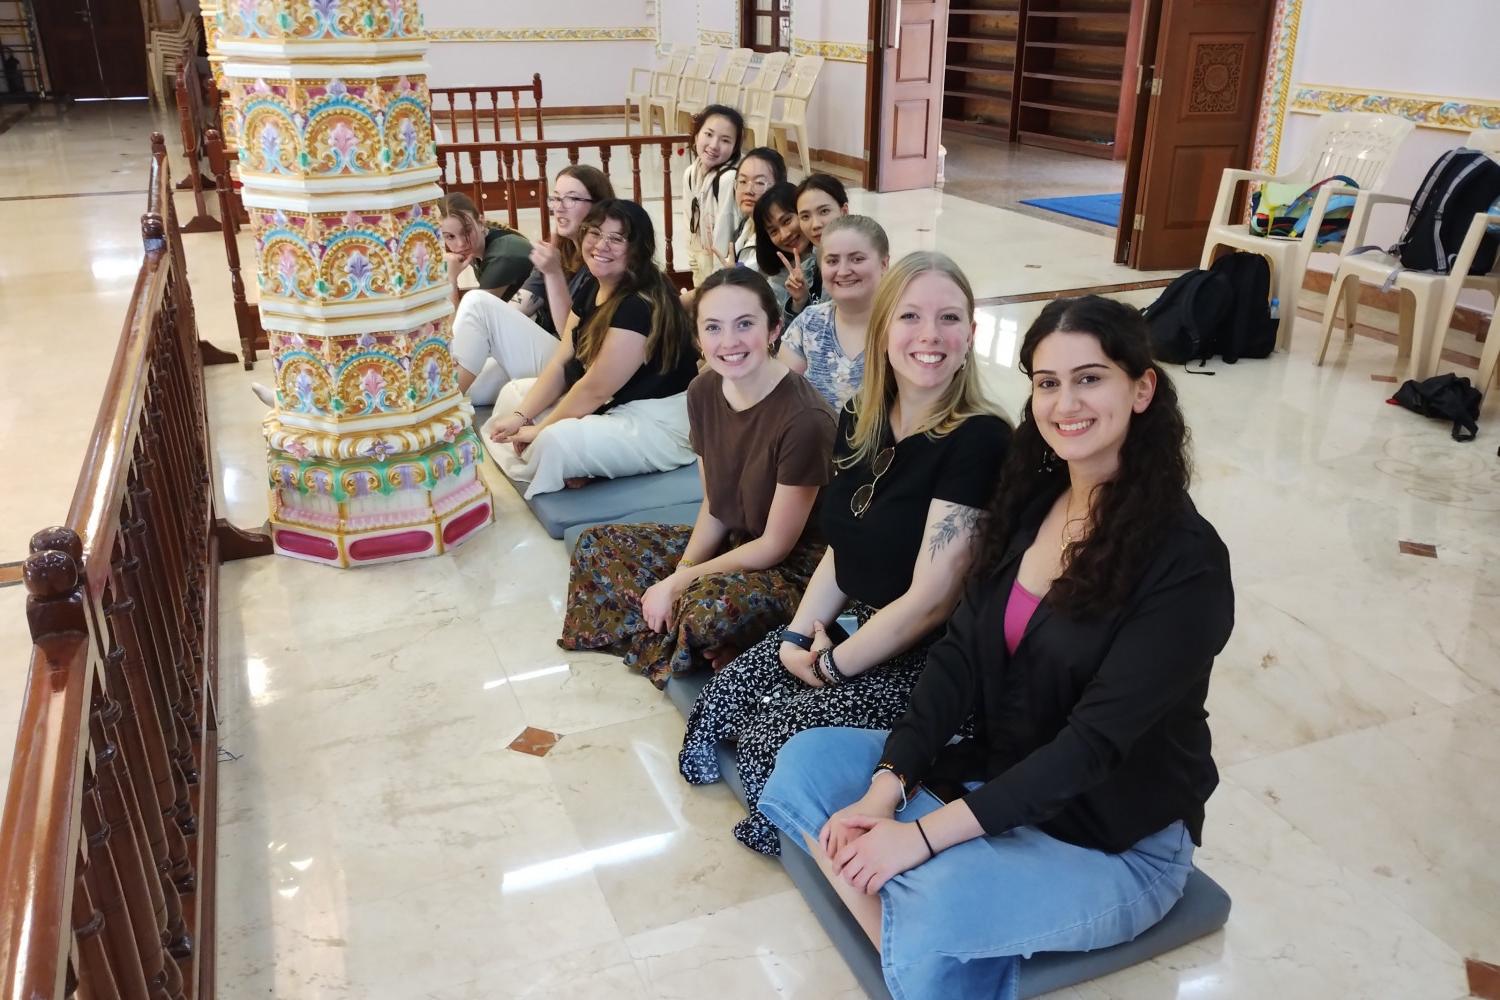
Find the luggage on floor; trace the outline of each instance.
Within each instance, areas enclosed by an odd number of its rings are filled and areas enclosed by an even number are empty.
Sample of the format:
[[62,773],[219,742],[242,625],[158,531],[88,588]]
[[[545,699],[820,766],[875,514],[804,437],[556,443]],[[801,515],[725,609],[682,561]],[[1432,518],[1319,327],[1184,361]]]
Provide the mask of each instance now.
[[1456,441],[1472,441],[1477,435],[1477,424],[1482,398],[1481,392],[1472,386],[1468,378],[1449,373],[1445,373],[1421,381],[1407,380],[1387,402],[1393,405],[1398,405],[1425,416],[1438,418],[1452,423],[1451,436]]
[[1153,356],[1164,363],[1185,364],[1198,359],[1201,368],[1212,356],[1222,355],[1226,363],[1235,363],[1240,357],[1261,358],[1269,356],[1275,345],[1277,320],[1270,314],[1270,267],[1259,254],[1235,252],[1217,259],[1210,269],[1188,271],[1169,284],[1158,299],[1142,311],[1150,332]]

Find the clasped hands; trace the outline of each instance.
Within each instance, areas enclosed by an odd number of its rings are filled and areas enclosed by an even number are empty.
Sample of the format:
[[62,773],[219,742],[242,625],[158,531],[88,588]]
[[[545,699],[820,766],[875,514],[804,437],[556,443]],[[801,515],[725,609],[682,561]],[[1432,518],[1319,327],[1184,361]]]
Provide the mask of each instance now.
[[873,896],[892,878],[916,867],[930,858],[928,847],[915,823],[894,819],[895,803],[899,801],[899,778],[877,775],[865,796],[831,816],[819,833],[819,843],[834,873],[857,891]]
[[527,422],[520,413],[513,413],[489,424],[488,429],[490,439],[498,443],[511,443],[516,454],[520,456],[528,445],[534,441],[540,429],[536,424]]

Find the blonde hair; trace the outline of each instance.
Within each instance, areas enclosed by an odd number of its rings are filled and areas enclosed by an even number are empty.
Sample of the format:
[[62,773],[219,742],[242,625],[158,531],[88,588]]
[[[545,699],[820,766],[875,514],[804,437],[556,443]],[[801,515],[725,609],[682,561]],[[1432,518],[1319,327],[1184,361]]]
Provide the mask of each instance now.
[[[903,296],[912,281],[924,273],[937,272],[949,278],[962,291],[971,323],[974,315],[974,294],[966,275],[950,257],[934,250],[909,253],[887,271],[876,290],[866,342],[866,368],[861,388],[854,400],[855,421],[847,439],[852,451],[837,463],[846,469],[872,460],[883,447],[892,408],[897,396],[897,386],[888,356],[889,332]],[[934,409],[913,432],[937,438],[947,435],[971,416],[986,414],[1004,417],[1002,412],[983,395],[971,343],[966,349],[965,362],[939,400]]]
[[876,251],[878,256],[883,260],[888,259],[890,254],[888,235],[881,225],[871,217],[857,214],[847,214],[833,218],[824,228],[822,236],[825,241],[829,236],[841,231],[850,231],[863,235]]

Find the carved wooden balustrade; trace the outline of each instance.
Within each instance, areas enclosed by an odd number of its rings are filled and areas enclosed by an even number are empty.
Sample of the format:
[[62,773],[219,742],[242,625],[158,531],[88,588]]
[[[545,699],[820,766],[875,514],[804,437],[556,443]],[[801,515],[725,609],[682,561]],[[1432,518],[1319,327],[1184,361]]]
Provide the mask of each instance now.
[[230,168],[231,154],[226,148],[221,135],[215,128],[205,132],[205,146],[213,175],[219,203],[219,217],[230,277],[233,307],[245,370],[250,370],[257,359],[257,350],[269,350],[269,342],[260,321],[258,307],[248,302],[242,270],[237,234],[239,227],[236,216],[242,210],[235,194]]
[[[465,141],[462,132],[467,125],[468,141],[502,141],[502,122],[508,118],[513,130],[512,138],[518,141],[524,139],[522,95],[530,95],[532,104],[523,111],[534,127],[536,141],[545,139],[542,107],[542,80],[539,73],[534,73],[530,83],[515,85],[477,86],[430,88],[432,121],[435,128],[447,127],[446,139],[452,142]],[[510,105],[508,109],[502,106],[501,94],[509,95]],[[489,126],[488,136],[480,135],[482,125]]]
[[33,647],[0,837],[0,999],[26,1000],[75,996],[104,1000],[200,1000],[213,996],[217,626],[218,559],[269,552],[269,544],[216,524],[203,381],[190,291],[187,285],[162,136],[156,133],[146,216],[141,220],[145,252],[66,525],[37,532],[24,570]]
[[175,95],[184,154],[188,169],[177,185],[179,189],[192,188],[194,200],[194,217],[184,225],[182,231],[192,233],[217,231],[220,225],[207,210],[204,191],[213,187],[214,183],[203,176],[200,163],[205,154],[203,139],[209,110],[205,108],[204,91],[197,69],[195,53],[185,52],[180,58],[175,80]]
[[[691,135],[674,135],[626,136],[539,141],[438,143],[437,153],[442,175],[439,182],[445,191],[466,192],[485,214],[503,211],[511,228],[518,228],[520,209],[534,206],[540,210],[541,238],[550,239],[550,215],[543,195],[549,171],[579,163],[582,150],[595,151],[602,170],[608,175],[614,154],[629,158],[632,199],[643,204],[641,157],[643,150],[653,147],[659,154],[661,186],[661,231],[658,235],[666,272],[681,284],[688,272],[675,267],[672,150],[691,144]],[[535,173],[528,175],[527,155],[534,159]]]

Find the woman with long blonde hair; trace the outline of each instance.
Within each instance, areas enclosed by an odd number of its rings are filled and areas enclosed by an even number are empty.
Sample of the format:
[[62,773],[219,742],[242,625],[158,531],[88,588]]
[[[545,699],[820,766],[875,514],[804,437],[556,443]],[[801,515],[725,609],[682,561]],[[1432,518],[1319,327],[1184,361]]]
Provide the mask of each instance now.
[[[989,502],[1011,430],[980,390],[973,360],[974,297],[967,279],[952,260],[938,252],[909,254],[888,271],[876,293],[868,331],[869,366],[860,393],[842,409],[835,440],[835,476],[822,492],[820,526],[828,546],[788,627],[771,633],[720,671],[702,692],[689,719],[679,762],[682,775],[694,785],[719,780],[714,747],[722,739],[736,739],[739,770],[751,812],[733,831],[738,841],[766,855],[780,853],[775,830],[755,806],[782,745],[800,731],[829,724],[883,730],[901,716],[931,646],[958,602],[962,580],[977,549],[979,516]],[[859,630],[846,637],[836,620],[853,616]]]

